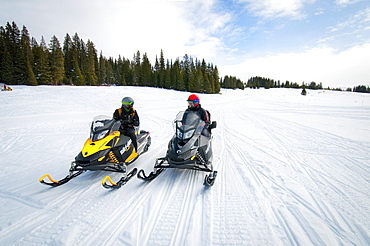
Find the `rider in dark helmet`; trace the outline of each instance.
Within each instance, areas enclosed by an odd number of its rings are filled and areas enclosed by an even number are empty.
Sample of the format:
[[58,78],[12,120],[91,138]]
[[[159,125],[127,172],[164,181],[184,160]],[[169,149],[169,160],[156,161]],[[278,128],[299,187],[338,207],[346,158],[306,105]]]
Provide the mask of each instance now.
[[209,112],[201,107],[200,101],[199,97],[195,94],[191,94],[188,98],[187,100],[188,104],[188,109],[185,110],[188,111],[196,111],[199,115],[201,119],[205,122],[205,125],[203,129],[202,134],[209,137],[210,135],[209,127],[210,121],[210,117]]
[[140,122],[139,121],[139,117],[136,110],[133,108],[134,102],[134,100],[130,97],[124,97],[122,100],[122,104],[121,108],[116,109],[113,115],[114,120],[119,120],[121,121],[121,125],[120,130],[121,134],[125,135],[130,137],[133,143],[136,153],[138,150],[136,134],[138,130]]

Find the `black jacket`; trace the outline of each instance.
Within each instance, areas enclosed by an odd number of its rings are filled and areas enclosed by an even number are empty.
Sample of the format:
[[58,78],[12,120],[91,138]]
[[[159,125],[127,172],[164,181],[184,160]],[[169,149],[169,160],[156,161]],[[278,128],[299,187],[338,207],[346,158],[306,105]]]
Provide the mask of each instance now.
[[116,120],[120,120],[122,125],[122,127],[130,127],[139,126],[140,122],[139,121],[139,117],[136,110],[132,108],[128,111],[124,110],[126,109],[119,108],[117,109],[116,109],[113,115],[113,118]]
[[205,109],[202,108],[200,104],[197,105],[197,106],[186,109],[186,111],[196,111],[199,115],[200,117],[204,122],[209,124],[210,120],[210,117],[208,113]]

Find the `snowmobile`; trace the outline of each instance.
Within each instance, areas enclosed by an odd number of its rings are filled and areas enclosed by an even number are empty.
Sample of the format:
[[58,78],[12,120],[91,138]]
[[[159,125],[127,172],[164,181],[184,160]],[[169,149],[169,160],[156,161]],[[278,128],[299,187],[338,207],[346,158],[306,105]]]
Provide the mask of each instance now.
[[142,154],[146,152],[151,144],[151,138],[149,132],[142,130],[137,134],[138,150],[137,152],[135,151],[130,137],[121,134],[119,130],[122,122],[110,118],[107,116],[98,116],[93,119],[90,128],[90,136],[86,141],[81,151],[71,163],[68,176],[58,181],[53,180],[48,173],[39,179],[41,183],[55,187],[64,184],[88,170],[91,171],[102,170],[122,173],[123,177],[117,182],[113,182],[111,178],[107,176],[101,181],[104,188],[119,188],[130,180],[137,172],[137,168],[134,168],[131,172],[127,173],[127,165],[132,163]]
[[169,142],[166,156],[162,158],[157,158],[154,166],[154,170],[147,176],[142,168],[137,174],[137,177],[146,181],[154,180],[162,171],[168,168],[189,169],[197,170],[206,172],[210,173],[204,177],[204,185],[211,186],[213,185],[218,172],[213,170],[212,159],[213,158],[212,151],[212,140],[211,129],[216,128],[216,121],[213,121],[208,127],[207,134],[201,134],[206,124],[195,111],[180,111],[177,115],[173,123],[175,134]]
[[8,86],[4,85],[3,88],[3,89],[0,90],[2,91],[12,91],[12,88]]

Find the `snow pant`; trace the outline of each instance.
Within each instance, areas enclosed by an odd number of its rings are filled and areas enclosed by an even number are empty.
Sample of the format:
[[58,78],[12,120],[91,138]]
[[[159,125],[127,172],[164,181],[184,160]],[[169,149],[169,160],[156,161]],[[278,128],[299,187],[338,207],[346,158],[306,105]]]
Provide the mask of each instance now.
[[131,127],[125,127],[120,129],[120,133],[129,137],[130,137],[135,148],[136,153],[138,151],[137,138],[135,134],[135,129]]

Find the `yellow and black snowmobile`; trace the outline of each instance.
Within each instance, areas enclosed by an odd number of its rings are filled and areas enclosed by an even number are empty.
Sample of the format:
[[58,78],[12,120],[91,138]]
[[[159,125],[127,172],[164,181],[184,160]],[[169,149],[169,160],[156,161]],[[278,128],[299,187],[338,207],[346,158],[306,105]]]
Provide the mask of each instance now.
[[59,186],[66,183],[72,179],[78,176],[87,170],[91,171],[102,170],[123,173],[123,176],[118,182],[114,183],[108,175],[103,179],[102,184],[105,188],[119,188],[134,176],[137,172],[137,167],[128,173],[127,172],[127,165],[135,161],[139,156],[147,151],[151,143],[151,139],[149,132],[142,130],[136,133],[137,137],[138,149],[136,152],[130,137],[121,134],[119,130],[122,122],[110,118],[107,116],[96,116],[91,123],[90,136],[86,141],[80,153],[76,156],[74,161],[71,164],[68,175],[64,178],[58,181],[53,180],[49,174],[42,176],[39,180],[41,183],[52,186]]

